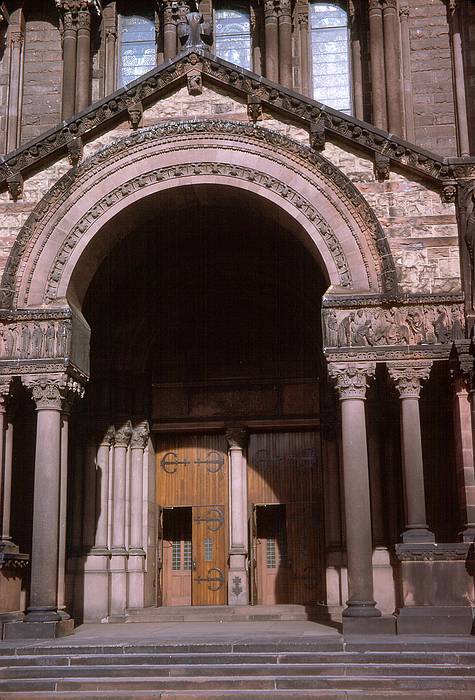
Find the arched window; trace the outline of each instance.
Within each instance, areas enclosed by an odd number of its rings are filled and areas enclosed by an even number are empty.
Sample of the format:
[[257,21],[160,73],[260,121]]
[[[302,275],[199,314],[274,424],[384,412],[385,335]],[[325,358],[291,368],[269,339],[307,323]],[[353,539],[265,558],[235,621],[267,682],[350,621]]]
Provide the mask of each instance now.
[[251,69],[251,46],[250,17],[249,8],[242,4],[230,2],[218,5],[214,11],[214,33],[215,53],[217,56],[246,69]]
[[313,98],[347,114],[352,114],[351,74],[350,59],[348,14],[339,4],[319,2],[309,4],[309,12],[311,39],[313,94]]
[[135,80],[156,66],[155,16],[154,11],[144,8],[140,15],[125,12],[119,14],[119,54],[117,83],[120,88]]

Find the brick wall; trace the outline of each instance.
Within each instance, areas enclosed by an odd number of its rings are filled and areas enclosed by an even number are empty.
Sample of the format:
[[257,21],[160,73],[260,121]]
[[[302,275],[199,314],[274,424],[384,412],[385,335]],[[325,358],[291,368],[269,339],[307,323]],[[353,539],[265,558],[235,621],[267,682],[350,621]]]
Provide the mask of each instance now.
[[456,155],[457,151],[450,41],[447,14],[447,6],[443,0],[410,0],[410,14],[409,19],[415,130],[416,143],[423,147],[444,155]]
[[26,142],[59,123],[61,115],[62,48],[59,27],[59,15],[53,4],[47,0],[37,0],[33,5],[34,9],[28,13],[26,25],[24,71],[23,104],[21,130],[21,143]]

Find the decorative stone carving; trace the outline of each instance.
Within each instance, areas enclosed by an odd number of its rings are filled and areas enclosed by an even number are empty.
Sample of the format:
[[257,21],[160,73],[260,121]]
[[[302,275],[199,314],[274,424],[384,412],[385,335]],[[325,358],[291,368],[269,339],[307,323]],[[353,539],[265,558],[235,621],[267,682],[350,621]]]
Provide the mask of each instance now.
[[61,410],[66,393],[67,383],[67,376],[56,377],[52,376],[36,377],[32,379],[27,378],[24,382],[27,387],[31,390],[32,397],[36,405],[36,410]]
[[184,50],[202,49],[206,49],[205,39],[209,44],[211,35],[211,25],[203,19],[203,15],[198,12],[191,12],[186,15],[186,24],[180,22],[178,28],[178,37],[182,40],[186,40],[184,46]]
[[380,182],[389,179],[390,171],[390,162],[389,158],[379,153],[375,153],[374,158],[374,172],[376,179]]
[[143,114],[143,106],[141,102],[129,101],[128,106],[128,116],[131,128],[135,130],[139,127],[142,120]]
[[238,427],[227,429],[225,435],[229,448],[232,449],[234,448],[243,450],[246,447],[248,439],[248,434],[246,429]]
[[429,379],[432,363],[431,361],[406,364],[407,363],[392,363],[387,365],[388,373],[396,388],[401,399],[408,398],[414,398],[418,399],[420,395],[421,383]]
[[6,178],[7,186],[10,197],[13,201],[16,201],[22,197],[24,184],[22,175],[19,173],[13,173]]
[[460,542],[458,543],[437,543],[411,544],[413,543],[396,544],[395,551],[397,558],[401,561],[466,561],[472,542]]
[[148,443],[150,432],[150,428],[148,422],[144,421],[135,427],[133,430],[130,443],[132,449],[140,449],[144,450]]
[[262,120],[263,115],[262,104],[260,99],[257,95],[251,94],[247,98],[247,111],[249,119],[254,123]]
[[468,331],[470,335],[475,321],[475,181],[470,181],[459,186],[457,199],[459,214],[459,222],[460,230],[462,279],[465,298],[465,307],[467,314]]
[[453,203],[456,201],[457,193],[457,187],[455,183],[451,184],[448,184],[443,187],[441,194],[441,198],[444,203]]
[[453,305],[372,307],[347,309],[328,308],[323,310],[324,343],[327,348],[393,346],[412,346],[446,344],[465,337],[463,309],[459,303]]
[[0,326],[0,361],[18,359],[31,360],[61,358],[69,357],[71,346],[71,322],[68,318],[60,321],[50,320],[12,323]]
[[369,380],[373,378],[375,373],[375,363],[329,363],[328,368],[329,377],[334,381],[340,400],[351,399],[365,399],[366,395],[366,391],[369,385]]
[[190,70],[187,74],[187,86],[188,92],[191,96],[202,94],[202,79],[200,70]]
[[313,150],[320,151],[325,148],[326,139],[325,128],[322,122],[313,122],[310,124],[309,135],[309,142],[310,146]]
[[101,431],[99,442],[100,446],[110,447],[114,443],[115,437],[115,428],[112,424],[105,431]]
[[74,137],[76,138],[71,138],[67,141],[68,157],[69,161],[73,167],[77,167],[79,163],[82,158],[83,152],[83,143],[81,137]]
[[116,447],[128,447],[131,440],[133,431],[130,419],[115,432],[115,443]]

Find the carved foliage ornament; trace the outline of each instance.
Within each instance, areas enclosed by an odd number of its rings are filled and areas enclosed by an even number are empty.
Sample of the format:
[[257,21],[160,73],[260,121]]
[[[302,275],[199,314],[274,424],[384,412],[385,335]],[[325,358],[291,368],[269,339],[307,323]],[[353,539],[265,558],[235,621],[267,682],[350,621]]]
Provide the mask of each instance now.
[[366,395],[366,391],[369,384],[369,380],[373,378],[375,373],[375,363],[331,363],[328,366],[328,372],[330,377],[334,382],[339,395],[340,400],[349,399],[365,399]]
[[56,410],[60,411],[64,406],[65,402],[70,401],[76,396],[82,398],[84,394],[84,389],[80,383],[65,375],[46,375],[41,377],[28,377],[24,378],[24,383],[31,391],[32,397],[35,402],[37,410]]
[[116,447],[128,447],[133,433],[131,421],[129,420],[115,432],[115,443]]
[[148,443],[150,432],[149,422],[145,421],[134,427],[131,438],[131,448],[133,449],[138,448],[144,450]]
[[415,365],[411,364],[388,364],[387,366],[389,375],[395,386],[401,399],[408,398],[418,399],[420,395],[421,383],[428,380],[432,364],[430,361],[426,363],[419,363]]
[[244,449],[247,443],[248,438],[248,434],[245,428],[231,428],[226,430],[225,436],[228,443],[229,449]]

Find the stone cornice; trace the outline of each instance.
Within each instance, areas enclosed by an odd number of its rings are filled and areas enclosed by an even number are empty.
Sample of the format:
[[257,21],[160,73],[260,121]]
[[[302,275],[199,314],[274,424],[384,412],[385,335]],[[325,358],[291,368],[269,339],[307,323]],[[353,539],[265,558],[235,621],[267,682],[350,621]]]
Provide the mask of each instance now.
[[419,562],[430,561],[464,561],[466,560],[471,543],[467,542],[460,542],[456,543],[439,543],[417,544],[398,544],[394,547],[397,558],[401,561]]
[[80,137],[86,142],[92,139],[97,131],[104,131],[128,120],[128,111],[131,101],[147,105],[181,84],[186,85],[186,73],[191,69],[201,70],[203,82],[217,85],[222,89],[247,99],[249,95],[257,96],[268,113],[280,115],[307,128],[314,124],[323,129],[326,137],[370,154],[374,158],[377,154],[389,159],[389,167],[411,172],[439,186],[446,197],[453,199],[456,181],[475,177],[475,158],[461,158],[443,157],[420,148],[366,123],[351,117],[214,56],[203,50],[194,49],[181,54],[172,61],[168,61],[128,86],[93,104],[85,111],[0,159],[0,187],[6,188],[8,179],[35,171],[48,163],[67,154],[67,143],[73,138]]

